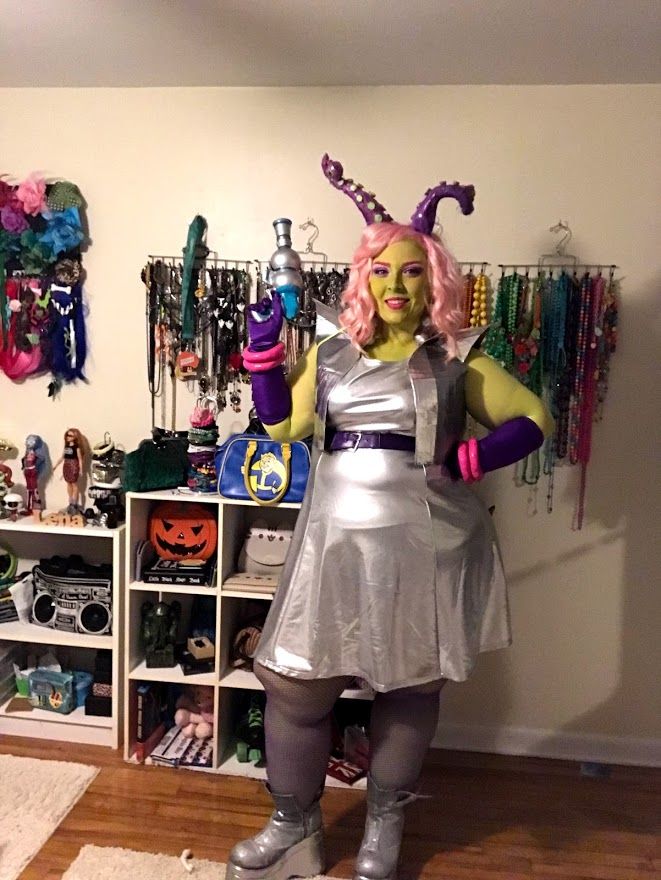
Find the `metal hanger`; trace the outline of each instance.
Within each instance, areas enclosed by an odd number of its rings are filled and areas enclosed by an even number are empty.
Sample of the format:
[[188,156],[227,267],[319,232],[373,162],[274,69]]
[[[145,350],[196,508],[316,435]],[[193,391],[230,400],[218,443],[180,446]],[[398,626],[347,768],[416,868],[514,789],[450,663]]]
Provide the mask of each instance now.
[[322,258],[322,265],[326,266],[328,259],[328,255],[323,252],[314,250],[314,245],[320,233],[319,228],[310,216],[304,223],[299,225],[298,229],[305,231],[311,227],[314,229],[307,241],[304,252],[306,254],[310,254],[314,256],[318,256]]

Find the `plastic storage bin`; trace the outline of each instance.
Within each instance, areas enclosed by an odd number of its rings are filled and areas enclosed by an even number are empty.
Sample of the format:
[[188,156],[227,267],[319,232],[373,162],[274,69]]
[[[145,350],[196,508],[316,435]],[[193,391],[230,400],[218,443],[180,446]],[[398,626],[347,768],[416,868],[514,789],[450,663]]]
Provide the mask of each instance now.
[[83,707],[86,699],[91,690],[93,682],[93,676],[91,673],[82,671],[74,671],[73,674],[74,678],[73,682],[74,686],[75,696],[76,708]]

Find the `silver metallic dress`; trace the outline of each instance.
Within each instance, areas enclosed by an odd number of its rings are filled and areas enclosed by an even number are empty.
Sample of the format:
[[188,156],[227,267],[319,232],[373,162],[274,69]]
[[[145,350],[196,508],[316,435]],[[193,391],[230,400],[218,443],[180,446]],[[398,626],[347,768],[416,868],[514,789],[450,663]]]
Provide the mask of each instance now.
[[[487,509],[467,485],[444,476],[429,487],[423,466],[414,464],[414,452],[360,449],[321,453],[312,487],[302,506],[288,558],[255,657],[258,662],[285,675],[308,679],[347,675],[363,678],[378,692],[419,684],[443,677],[459,681],[466,679],[479,652],[507,646],[511,642],[505,581],[493,526]],[[329,394],[328,424],[337,431],[393,432],[415,436],[414,396],[406,361],[385,362],[361,357]]]

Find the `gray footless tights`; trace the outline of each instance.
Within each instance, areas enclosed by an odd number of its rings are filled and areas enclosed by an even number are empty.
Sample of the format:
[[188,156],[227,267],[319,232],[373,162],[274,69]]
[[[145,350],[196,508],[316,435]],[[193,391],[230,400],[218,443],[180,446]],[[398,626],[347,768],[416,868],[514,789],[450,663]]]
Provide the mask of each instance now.
[[[279,794],[293,794],[304,809],[311,804],[324,780],[331,744],[331,712],[338,697],[351,681],[350,677],[310,680],[297,679],[283,676],[255,662],[255,673],[264,686],[267,697],[265,727],[269,782],[273,791]],[[416,784],[424,759],[437,726],[439,694],[446,680],[440,680],[423,685],[376,694],[372,710],[370,732],[371,763],[370,773],[380,788],[390,790],[412,790]]]

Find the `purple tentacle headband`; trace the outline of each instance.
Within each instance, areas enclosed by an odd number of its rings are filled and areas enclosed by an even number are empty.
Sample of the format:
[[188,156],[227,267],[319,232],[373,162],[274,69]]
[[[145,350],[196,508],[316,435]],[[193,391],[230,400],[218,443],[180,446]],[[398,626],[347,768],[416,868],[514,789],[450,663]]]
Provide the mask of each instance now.
[[[475,188],[471,185],[464,186],[457,182],[449,183],[443,181],[437,186],[427,190],[424,197],[413,213],[410,224],[415,231],[430,235],[434,226],[438,203],[444,198],[452,198],[456,199],[464,215],[470,214],[474,208]],[[359,209],[367,224],[382,222],[392,222],[393,218],[376,199],[373,193],[367,192],[362,185],[344,177],[342,164],[325,154],[322,159],[322,170],[332,185],[349,196]]]

